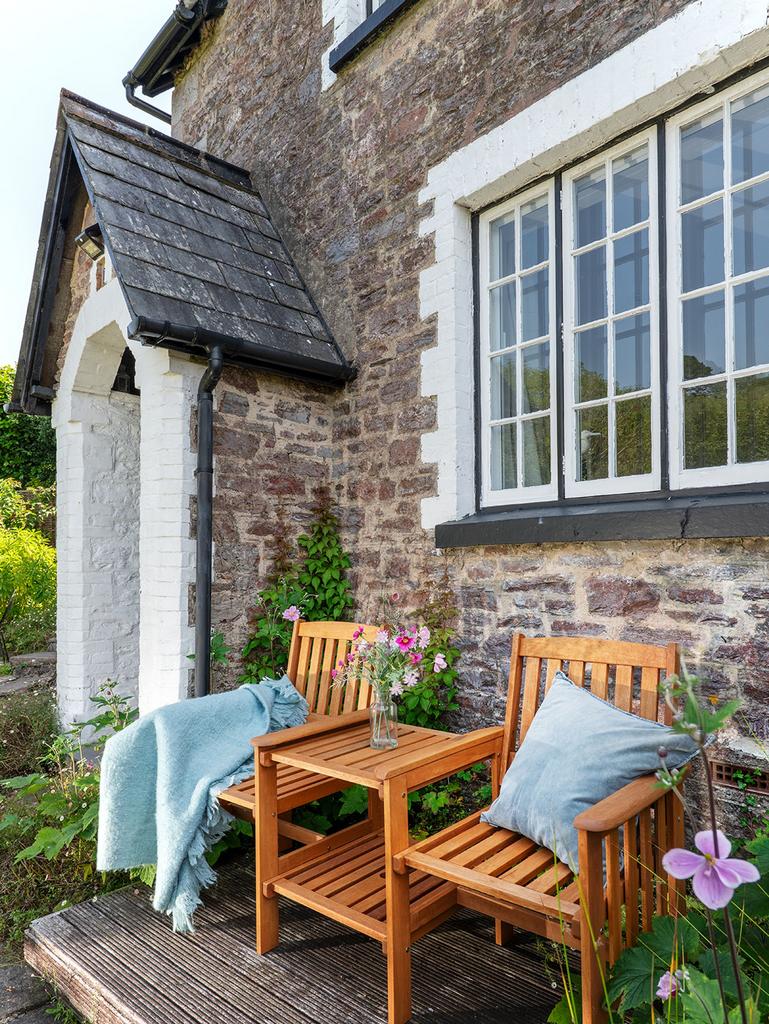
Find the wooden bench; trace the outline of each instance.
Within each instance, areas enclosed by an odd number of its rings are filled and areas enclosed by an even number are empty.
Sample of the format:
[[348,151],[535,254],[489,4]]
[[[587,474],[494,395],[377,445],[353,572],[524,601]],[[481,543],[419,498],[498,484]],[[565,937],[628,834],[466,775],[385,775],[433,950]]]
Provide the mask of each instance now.
[[[575,822],[579,835],[579,869],[578,878],[548,850],[518,834],[482,823],[478,812],[395,855],[394,870],[402,875],[415,871],[455,884],[457,904],[475,909],[495,919],[497,943],[508,942],[515,926],[581,951],[583,1024],[601,1024],[606,1016],[602,1006],[606,963],[613,963],[624,948],[634,945],[640,932],[649,928],[654,914],[676,914],[682,906],[682,883],[667,876],[662,867],[662,854],[672,846],[683,846],[683,813],[674,793],[660,791],[654,775],[638,779],[578,816]],[[676,644],[663,647],[585,638],[529,638],[514,636],[505,725],[493,762],[492,787],[495,798],[502,778],[524,737],[557,670],[564,669],[576,685],[589,685],[592,692],[624,710],[669,723],[671,714],[658,694],[661,674],[675,674],[679,668]],[[410,953],[407,939],[387,952],[398,961],[391,965],[390,1024],[401,1024],[410,1017]],[[473,765],[487,740],[479,737],[476,753],[469,734],[464,765]],[[381,780],[384,785],[397,783],[398,767],[385,769]],[[408,922],[408,906],[389,908],[403,922]]]
[[[335,686],[331,674],[339,661],[347,657],[353,642],[353,633],[362,628],[364,639],[374,641],[378,627],[369,625],[361,626],[354,623],[325,621],[311,622],[300,620],[294,623],[286,673],[309,704],[309,723],[348,713],[358,713],[361,718],[367,718],[367,710],[372,698],[372,689],[367,682],[359,678],[350,679],[345,686]],[[292,811],[322,797],[349,788],[343,783],[306,771],[285,767],[278,772],[278,795],[279,833],[285,839],[310,844],[324,840],[323,835],[293,824],[289,819]],[[218,801],[232,814],[246,821],[254,822],[254,776],[222,792]]]

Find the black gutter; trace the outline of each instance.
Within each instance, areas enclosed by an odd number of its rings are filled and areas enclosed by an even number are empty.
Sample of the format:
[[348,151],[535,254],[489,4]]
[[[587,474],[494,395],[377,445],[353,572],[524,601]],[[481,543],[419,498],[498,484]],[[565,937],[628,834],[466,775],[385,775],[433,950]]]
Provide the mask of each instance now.
[[213,542],[212,537],[213,494],[213,393],[223,371],[224,358],[221,346],[215,345],[210,351],[208,365],[199,383],[197,414],[198,450],[196,476],[197,491],[196,570],[195,631],[195,697],[206,696],[210,691],[211,607]]
[[123,80],[126,98],[129,104],[163,121],[168,124],[172,124],[172,118],[170,114],[160,108],[141,99],[135,95],[135,91],[136,87],[139,83],[131,78],[129,73]]
[[138,339],[147,344],[170,348],[175,348],[188,354],[206,355],[215,346],[221,347],[228,361],[250,367],[262,368],[272,372],[280,372],[316,382],[337,385],[350,381],[356,376],[356,368],[342,361],[338,364],[244,340],[202,328],[194,328],[138,316],[128,326],[128,338]]

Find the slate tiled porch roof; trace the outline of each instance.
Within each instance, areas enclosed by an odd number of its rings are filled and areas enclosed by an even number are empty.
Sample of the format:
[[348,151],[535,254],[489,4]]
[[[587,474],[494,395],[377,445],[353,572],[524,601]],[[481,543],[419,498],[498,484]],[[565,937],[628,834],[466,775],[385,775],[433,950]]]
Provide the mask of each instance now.
[[59,272],[54,237],[70,216],[73,190],[65,185],[72,160],[82,179],[132,317],[131,336],[200,354],[216,335],[229,340],[237,360],[319,380],[344,381],[354,374],[333,338],[246,171],[63,90],[49,192],[14,398],[22,404],[40,362],[38,350],[46,345],[45,295]]

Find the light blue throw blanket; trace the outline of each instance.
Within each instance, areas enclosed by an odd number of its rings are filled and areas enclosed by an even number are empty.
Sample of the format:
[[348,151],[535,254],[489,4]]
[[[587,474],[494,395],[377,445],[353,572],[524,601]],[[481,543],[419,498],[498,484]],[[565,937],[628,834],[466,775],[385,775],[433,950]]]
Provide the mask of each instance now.
[[304,724],[309,708],[286,675],[280,680],[265,680],[257,685],[245,685],[234,691],[176,703],[152,711],[107,741],[102,759],[97,862],[98,870],[115,870],[157,864],[153,907],[172,916],[174,931],[193,931],[193,913],[201,904],[199,892],[217,880],[204,855],[226,832],[234,818],[218,804],[217,793],[253,774],[253,750],[249,740],[266,732]]

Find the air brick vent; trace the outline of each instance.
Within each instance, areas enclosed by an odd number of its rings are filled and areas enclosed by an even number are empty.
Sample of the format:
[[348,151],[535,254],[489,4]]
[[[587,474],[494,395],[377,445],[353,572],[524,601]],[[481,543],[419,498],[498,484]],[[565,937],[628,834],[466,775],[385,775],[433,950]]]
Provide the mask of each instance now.
[[718,785],[742,790],[748,792],[769,796],[769,770],[762,770],[754,768],[747,768],[713,759],[711,763],[711,771],[713,782]]

